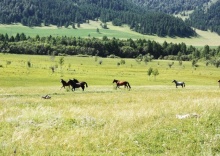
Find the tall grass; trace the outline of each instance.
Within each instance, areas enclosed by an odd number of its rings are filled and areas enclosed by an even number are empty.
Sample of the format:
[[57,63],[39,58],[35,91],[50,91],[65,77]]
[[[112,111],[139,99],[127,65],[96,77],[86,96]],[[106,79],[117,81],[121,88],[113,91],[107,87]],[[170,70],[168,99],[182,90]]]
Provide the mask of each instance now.
[[[114,90],[110,87],[106,86],[96,87],[91,86],[87,91],[83,92],[78,90],[74,93],[63,90],[59,90],[55,87],[24,87],[6,88],[1,90],[1,127],[1,149],[0,153],[4,155],[11,155],[15,149],[18,155],[124,155],[143,155],[147,154],[152,155],[212,155],[219,154],[219,126],[220,112],[219,101],[219,88],[207,86],[209,87],[194,86],[189,89],[177,89],[172,86],[148,86],[142,87],[134,86],[131,91],[123,90]],[[189,113],[197,113],[200,118],[189,118],[180,120],[176,118],[177,114],[183,115]],[[47,100],[41,99],[41,95],[47,94],[50,93],[51,99]]]
[[[65,57],[65,63],[62,71],[58,68],[53,75],[49,67],[51,63],[48,56],[4,55],[0,55],[0,61],[4,66],[0,70],[0,144],[0,154],[3,155],[219,155],[220,153],[220,107],[219,88],[216,80],[219,76],[219,70],[211,66],[206,67],[201,61],[197,69],[192,68],[190,62],[183,62],[184,68],[181,67],[175,62],[171,69],[167,66],[168,61],[154,61],[146,65],[136,63],[134,60],[126,59],[126,64],[122,66],[117,66],[118,59],[110,59],[98,58],[103,60],[103,64],[99,65],[94,58]],[[73,92],[66,89],[60,89],[61,85],[59,81],[60,78],[68,79],[73,77],[87,81],[90,86],[83,92],[80,88]],[[124,79],[130,82],[132,89],[129,91],[123,88],[116,90],[112,83],[113,78]],[[149,67],[158,68],[160,74],[155,79],[151,76],[149,80],[146,72]],[[174,78],[186,81],[186,88],[177,88],[171,83]],[[180,119],[176,118],[176,115],[183,115],[196,113],[199,116]],[[28,59],[34,65],[30,68],[26,67],[26,63]],[[6,67],[3,62],[7,59],[13,63]],[[41,97],[47,94],[51,95],[51,99],[42,99]],[[68,69],[69,62],[71,62],[71,68]],[[55,62],[59,60],[56,56]]]

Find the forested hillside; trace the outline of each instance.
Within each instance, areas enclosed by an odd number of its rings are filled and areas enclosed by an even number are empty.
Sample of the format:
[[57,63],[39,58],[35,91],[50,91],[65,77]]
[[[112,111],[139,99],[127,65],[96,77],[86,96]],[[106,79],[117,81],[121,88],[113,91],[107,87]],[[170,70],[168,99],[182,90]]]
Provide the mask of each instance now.
[[[131,1],[139,6],[141,6],[147,10],[162,12],[170,14],[179,14],[179,13],[184,16],[186,16],[190,15],[188,20],[187,18],[186,22],[187,24],[198,29],[203,30],[210,30],[216,32],[220,35],[220,0],[131,0]],[[193,11],[192,14],[189,14],[188,11]]]
[[220,1],[218,1],[212,5],[207,9],[203,8],[197,9],[191,14],[189,20],[186,21],[187,23],[196,28],[203,30],[210,30],[216,32],[220,35]]
[[112,21],[114,25],[119,26],[123,24],[128,24],[132,30],[136,31],[143,34],[148,34],[153,35],[155,34],[159,36],[176,36],[185,37],[194,36],[195,32],[180,19],[174,17],[166,14],[162,13],[149,12],[137,5],[134,5],[131,1],[123,0],[67,0],[48,0],[44,1],[38,0],[22,0],[18,1],[10,0],[0,0],[0,23],[5,24],[17,23],[21,23],[26,26],[39,26],[43,23],[45,25],[57,25],[57,27],[64,26],[66,27],[71,26],[74,28],[76,24],[87,22],[90,20],[96,20],[100,19],[104,23],[110,21]]
[[164,12],[169,14],[173,14],[178,13],[184,11],[190,10],[194,10],[194,9],[203,7],[204,5],[208,5],[208,2],[212,1],[210,0],[130,0],[140,6],[144,6],[146,8],[144,9],[155,11]]

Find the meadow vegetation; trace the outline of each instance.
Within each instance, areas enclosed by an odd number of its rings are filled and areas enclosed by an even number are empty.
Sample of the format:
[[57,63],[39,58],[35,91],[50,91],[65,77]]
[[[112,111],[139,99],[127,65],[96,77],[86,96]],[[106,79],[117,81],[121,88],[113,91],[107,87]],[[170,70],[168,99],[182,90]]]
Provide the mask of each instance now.
[[[126,39],[132,38],[133,39],[140,39],[153,40],[159,43],[164,43],[162,42],[167,41],[169,43],[184,43],[187,45],[191,45],[195,46],[202,47],[206,45],[213,46],[219,46],[220,42],[220,36],[216,33],[211,32],[207,31],[203,31],[195,29],[195,30],[198,35],[199,36],[189,38],[171,37],[160,37],[152,35],[144,35],[131,30],[130,29],[127,25],[117,26],[113,26],[111,22],[108,22],[107,25],[108,29],[103,29],[101,25],[103,23],[99,21],[90,21],[89,23],[85,23],[80,25],[80,27],[76,27],[76,29],[72,29],[71,27],[66,28],[62,27],[59,28],[55,26],[34,27],[30,27],[22,26],[21,24],[7,25],[0,25],[0,34],[4,34],[6,33],[10,36],[16,36],[17,33],[22,34],[20,33],[25,33],[27,36],[34,37],[37,35],[44,37],[51,35],[52,36],[65,36],[69,37],[72,36],[84,38],[92,37],[99,38],[103,38],[101,37],[106,36],[109,38]],[[99,30],[99,32],[97,32],[97,27]]]
[[[178,61],[160,60],[154,60],[146,64],[143,62],[138,62],[134,59],[109,58],[93,57],[59,56],[45,56],[0,54],[0,150],[0,155],[98,155],[220,155],[220,102],[218,80],[220,79],[219,68],[210,65],[206,66],[204,62],[198,62],[196,67],[192,67],[192,62],[183,61],[181,65]],[[74,78],[88,82],[88,88],[83,92],[80,88],[73,92],[69,88],[61,89],[60,78],[66,80]],[[130,92],[123,88],[115,90],[115,84],[112,84],[113,79],[125,80],[129,81],[131,88]],[[176,88],[172,82],[174,79],[186,82],[186,88]],[[155,77],[152,75],[148,76],[148,68],[157,69],[160,74]],[[188,114],[196,114],[196,116],[180,119],[176,118],[177,115],[185,115]],[[51,99],[42,99],[41,97],[47,94],[51,95]],[[54,67],[54,73],[50,67]],[[169,66],[170,62],[174,65]]]

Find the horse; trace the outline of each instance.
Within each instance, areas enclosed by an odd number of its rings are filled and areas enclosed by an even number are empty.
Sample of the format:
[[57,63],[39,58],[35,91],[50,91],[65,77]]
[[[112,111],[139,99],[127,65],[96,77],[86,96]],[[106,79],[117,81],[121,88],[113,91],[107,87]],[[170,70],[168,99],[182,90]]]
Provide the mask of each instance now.
[[64,80],[62,78],[61,80],[62,85],[61,89],[64,88],[66,87],[64,86],[70,86],[70,84]]
[[117,88],[121,89],[119,87],[124,85],[124,88],[126,88],[130,90],[131,88],[130,84],[128,83],[130,82],[124,81],[120,81],[115,79],[114,78],[113,83],[116,83],[116,90]]
[[83,81],[81,81],[81,82],[74,78],[73,81],[77,83],[80,83],[86,86],[87,88],[88,86],[87,82]]
[[219,83],[219,89],[220,87],[220,80],[218,81]]
[[173,82],[177,85],[176,86],[177,89],[177,86],[182,86],[182,88],[185,87],[185,83],[183,82],[179,82],[175,80],[173,80],[172,84]]
[[73,80],[70,79],[68,82],[72,87],[72,92],[74,89],[74,92],[76,88],[80,88],[81,87],[84,92],[85,86],[85,84],[87,88],[88,86],[86,82],[82,83],[81,81],[81,83],[77,83]]

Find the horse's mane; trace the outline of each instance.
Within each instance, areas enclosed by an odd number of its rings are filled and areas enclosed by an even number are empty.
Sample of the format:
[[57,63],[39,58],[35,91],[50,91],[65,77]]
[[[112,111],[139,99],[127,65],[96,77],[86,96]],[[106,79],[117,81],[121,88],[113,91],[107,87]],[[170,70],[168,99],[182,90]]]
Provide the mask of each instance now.
[[73,81],[77,83],[79,83],[79,81],[78,80],[74,78]]

